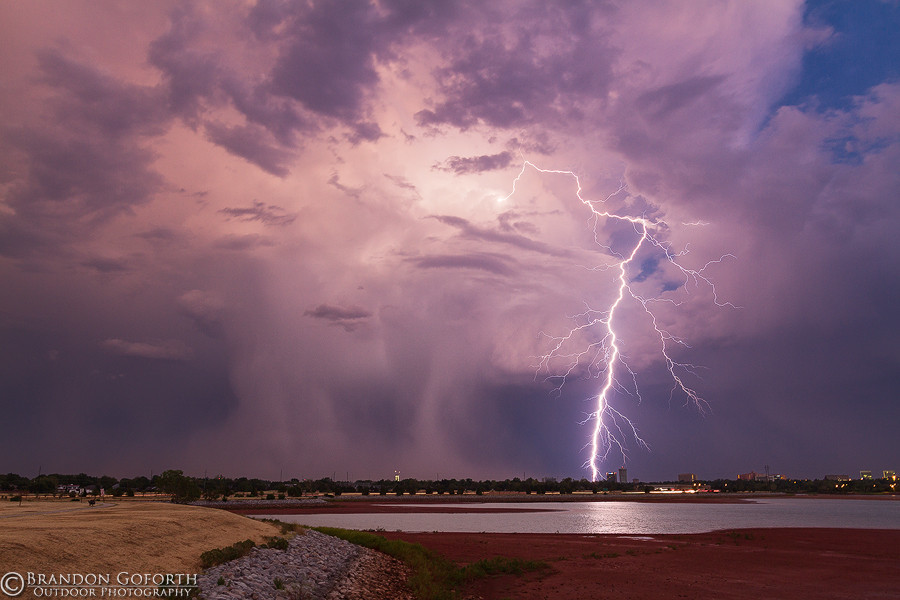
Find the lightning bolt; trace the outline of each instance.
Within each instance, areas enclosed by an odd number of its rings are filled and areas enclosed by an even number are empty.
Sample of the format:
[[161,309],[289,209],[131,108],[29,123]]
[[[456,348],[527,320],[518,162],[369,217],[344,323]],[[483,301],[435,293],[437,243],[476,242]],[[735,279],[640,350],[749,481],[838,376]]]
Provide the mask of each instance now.
[[[601,208],[605,203],[625,189],[624,184],[602,201],[593,201],[583,198],[581,180],[574,172],[566,170],[543,169],[524,159],[522,167],[512,184],[512,191],[502,200],[507,200],[515,194],[520,180],[528,168],[543,174],[571,176],[576,185],[576,198],[590,210],[595,242],[618,260],[611,265],[596,266],[590,270],[617,269],[617,295],[603,311],[589,308],[573,318],[582,321],[563,336],[549,336],[554,347],[539,359],[538,372],[548,372],[547,378],[560,380],[555,392],[560,393],[567,379],[581,365],[586,365],[588,373],[604,381],[596,397],[595,409],[581,424],[593,423],[590,441],[584,446],[590,448],[590,454],[583,466],[590,469],[592,480],[597,481],[600,465],[615,447],[627,461],[626,439],[633,438],[640,447],[649,448],[632,422],[612,405],[611,400],[614,391],[622,391],[641,399],[635,372],[629,367],[622,354],[616,320],[617,312],[626,301],[635,301],[645,312],[659,340],[661,356],[671,379],[670,401],[678,392],[685,397],[685,404],[694,406],[704,414],[709,405],[684,379],[685,374],[696,375],[696,365],[675,361],[672,352],[673,346],[689,347],[685,341],[664,329],[650,306],[655,302],[667,302],[676,305],[682,303],[668,297],[647,298],[637,293],[628,280],[628,271],[643,247],[652,246],[685,277],[685,285],[706,286],[711,290],[713,301],[719,307],[739,308],[729,302],[720,300],[714,285],[705,273],[708,268],[735,256],[726,254],[696,269],[687,268],[678,261],[689,249],[676,252],[660,237],[668,225],[661,220],[617,214]],[[637,239],[626,253],[617,253],[599,239],[599,225],[607,220],[631,224]],[[576,351],[568,351],[580,335],[597,329],[601,332],[599,339]],[[563,373],[554,375],[550,364],[553,359],[568,361],[568,366]],[[619,383],[620,371],[628,372],[630,385]],[[700,226],[708,224],[698,221],[684,225]]]

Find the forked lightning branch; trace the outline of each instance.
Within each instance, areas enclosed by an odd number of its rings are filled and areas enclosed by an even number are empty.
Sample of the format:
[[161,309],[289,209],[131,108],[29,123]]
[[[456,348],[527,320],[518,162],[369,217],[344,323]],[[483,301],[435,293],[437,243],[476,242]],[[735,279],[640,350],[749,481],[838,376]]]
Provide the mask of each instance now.
[[[662,237],[667,226],[664,221],[613,213],[603,208],[610,199],[624,190],[624,185],[601,201],[585,199],[579,176],[572,171],[543,169],[526,160],[514,181],[508,199],[515,195],[518,183],[529,167],[542,174],[567,176],[575,182],[577,199],[590,211],[595,242],[614,260],[612,265],[592,270],[612,270],[615,274],[612,285],[615,292],[611,301],[600,309],[589,309],[577,316],[582,322],[560,336],[551,336],[552,349],[540,358],[538,372],[547,373],[548,378],[560,378],[559,391],[568,377],[583,369],[601,379],[602,384],[595,398],[594,409],[582,423],[592,425],[591,437],[585,447],[589,448],[589,455],[583,466],[590,469],[592,480],[597,481],[600,465],[614,448],[621,453],[624,462],[627,458],[627,441],[632,438],[640,447],[649,448],[630,419],[614,406],[615,391],[627,391],[640,398],[636,375],[623,358],[622,348],[626,335],[616,317],[626,302],[636,302],[646,315],[658,339],[660,356],[672,381],[671,394],[681,393],[688,402],[703,412],[707,406],[705,400],[685,380],[685,375],[694,373],[694,365],[674,360],[673,346],[688,347],[685,341],[666,330],[651,305],[655,302],[679,303],[660,295],[650,298],[637,293],[628,276],[641,250],[654,250],[684,277],[685,282],[708,287],[717,306],[735,308],[733,304],[719,300],[714,285],[705,272],[709,267],[734,255],[726,254],[695,269],[684,266],[680,261],[687,251],[675,252]],[[617,252],[600,240],[600,226],[611,221],[630,224],[634,231],[633,240],[624,252]],[[566,363],[562,373],[552,371],[551,363],[554,359]],[[586,333],[593,341],[584,342]]]

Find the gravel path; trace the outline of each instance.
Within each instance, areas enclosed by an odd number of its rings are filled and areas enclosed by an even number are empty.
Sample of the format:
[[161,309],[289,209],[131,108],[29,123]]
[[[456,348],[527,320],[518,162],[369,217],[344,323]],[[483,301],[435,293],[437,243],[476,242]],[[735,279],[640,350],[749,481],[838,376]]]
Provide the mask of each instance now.
[[209,569],[198,578],[200,597],[206,600],[382,600],[386,599],[413,600],[413,596],[404,584],[409,574],[408,568],[395,559],[383,554],[316,531],[308,530],[291,539],[287,550],[255,548],[247,556]]

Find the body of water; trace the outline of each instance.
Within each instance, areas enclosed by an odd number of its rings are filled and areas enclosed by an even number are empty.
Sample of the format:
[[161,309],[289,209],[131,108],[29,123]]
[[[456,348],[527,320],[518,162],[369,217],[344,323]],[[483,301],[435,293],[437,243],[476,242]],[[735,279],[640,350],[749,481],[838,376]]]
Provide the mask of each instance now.
[[[419,532],[564,533],[664,534],[698,533],[735,528],[798,527],[881,529],[900,529],[900,500],[793,498],[769,498],[743,503],[626,502],[543,502],[539,504],[508,503],[466,504],[466,507],[509,508],[512,512],[496,513],[407,513],[398,505],[398,513],[283,515],[258,515],[311,526],[328,526],[355,529]],[[549,512],[524,512],[528,508],[541,508]],[[433,508],[443,506],[459,509],[460,505],[428,505]]]

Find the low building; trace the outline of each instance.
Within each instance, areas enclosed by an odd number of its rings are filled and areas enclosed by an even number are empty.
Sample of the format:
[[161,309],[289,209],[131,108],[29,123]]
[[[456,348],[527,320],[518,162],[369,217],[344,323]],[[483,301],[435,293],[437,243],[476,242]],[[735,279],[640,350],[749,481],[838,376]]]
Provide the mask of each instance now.
[[862,470],[864,471],[860,471],[860,479],[863,480],[872,480],[873,478],[871,470]]
[[848,482],[852,479],[847,475],[839,475],[832,474],[828,475],[825,475],[824,479],[828,481]]
[[786,479],[782,474],[771,474],[757,473],[754,471],[738,475],[737,479],[747,481],[756,481],[769,482]]
[[696,475],[693,473],[679,473],[678,476],[678,481],[681,483],[693,483],[696,479]]
[[883,473],[883,479],[895,481],[897,478],[895,471],[891,470],[885,470],[881,473]]

